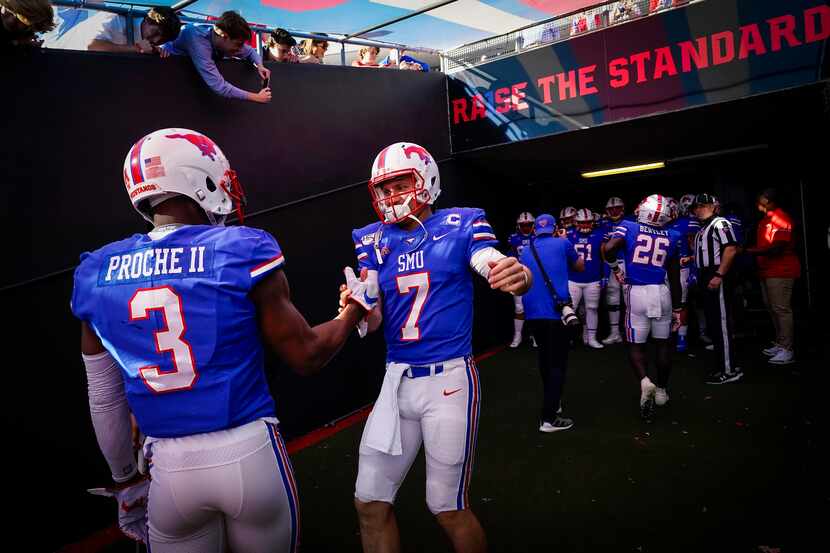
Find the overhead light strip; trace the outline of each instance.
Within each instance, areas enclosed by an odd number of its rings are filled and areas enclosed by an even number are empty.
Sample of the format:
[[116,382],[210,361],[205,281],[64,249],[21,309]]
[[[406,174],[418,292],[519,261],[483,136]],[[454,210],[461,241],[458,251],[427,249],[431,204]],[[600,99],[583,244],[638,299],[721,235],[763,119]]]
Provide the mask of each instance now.
[[582,178],[593,178],[620,174],[665,168],[665,162],[660,162],[656,162],[631,166],[581,173]]

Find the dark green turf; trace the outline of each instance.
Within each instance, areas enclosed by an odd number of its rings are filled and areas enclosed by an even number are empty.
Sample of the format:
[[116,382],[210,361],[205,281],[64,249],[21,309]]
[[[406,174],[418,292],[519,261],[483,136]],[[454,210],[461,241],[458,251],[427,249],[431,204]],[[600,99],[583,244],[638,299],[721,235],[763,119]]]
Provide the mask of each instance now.
[[[572,431],[541,435],[536,429],[541,390],[534,351],[527,347],[503,352],[481,363],[482,413],[477,458],[471,493],[472,504],[486,531],[492,552],[658,552],[758,551],[758,546],[780,547],[785,552],[803,550],[813,535],[822,535],[829,504],[824,469],[817,447],[824,439],[816,419],[823,380],[819,362],[794,368],[769,367],[756,355],[757,346],[745,350],[745,380],[724,386],[705,386],[702,359],[676,354],[670,405],[660,409],[650,425],[638,420],[638,385],[628,365],[623,344],[600,351],[573,351],[564,398],[565,414],[576,421]],[[360,551],[358,528],[352,502],[361,424],[292,457],[301,495],[303,552]],[[396,507],[404,552],[450,551],[448,543],[426,508],[424,497],[424,466],[421,454],[401,490]],[[809,551],[827,550],[819,542]]]

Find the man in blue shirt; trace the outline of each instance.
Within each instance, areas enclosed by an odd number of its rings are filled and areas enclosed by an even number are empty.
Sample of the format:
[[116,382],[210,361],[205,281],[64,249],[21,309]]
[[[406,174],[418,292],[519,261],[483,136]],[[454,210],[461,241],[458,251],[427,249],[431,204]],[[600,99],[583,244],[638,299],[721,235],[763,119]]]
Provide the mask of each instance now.
[[186,25],[175,40],[164,44],[158,48],[160,57],[166,58],[172,55],[189,55],[206,84],[216,93],[224,97],[263,103],[271,102],[271,88],[265,85],[259,92],[248,92],[232,85],[223,78],[214,61],[223,57],[234,57],[250,61],[255,67],[264,81],[270,78],[270,70],[264,67],[261,57],[255,50],[245,43],[251,36],[250,25],[235,11],[225,11],[213,26],[202,26]]
[[[555,218],[549,214],[541,214],[535,221],[535,240],[521,253],[520,262],[529,268],[533,276],[531,289],[523,296],[526,318],[538,345],[538,362],[544,390],[544,397],[541,411],[539,431],[547,433],[570,429],[573,425],[573,421],[560,415],[561,398],[566,374],[570,336],[569,327],[563,324],[561,303],[570,303],[569,288],[569,270],[583,271],[585,264],[583,257],[578,255],[572,243],[566,239],[555,236],[556,228]],[[554,288],[557,300],[553,295],[547,284],[545,274]],[[537,258],[542,262],[543,270],[539,265]]]

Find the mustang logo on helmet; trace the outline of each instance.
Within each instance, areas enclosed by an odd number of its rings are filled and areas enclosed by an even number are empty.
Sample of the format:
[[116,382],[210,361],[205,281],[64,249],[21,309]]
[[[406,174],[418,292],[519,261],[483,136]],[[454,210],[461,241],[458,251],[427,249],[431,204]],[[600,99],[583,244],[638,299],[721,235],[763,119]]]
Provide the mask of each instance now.
[[177,139],[185,139],[199,149],[203,156],[208,157],[213,161],[215,161],[215,157],[217,153],[214,143],[208,138],[202,135],[192,134],[173,134],[169,135],[166,135],[166,138]]

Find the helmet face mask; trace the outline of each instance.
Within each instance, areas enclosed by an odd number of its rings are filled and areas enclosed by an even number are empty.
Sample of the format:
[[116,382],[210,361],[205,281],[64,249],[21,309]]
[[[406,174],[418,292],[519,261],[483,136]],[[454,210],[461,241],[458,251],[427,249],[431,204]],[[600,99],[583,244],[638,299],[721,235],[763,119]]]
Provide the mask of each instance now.
[[592,212],[586,209],[578,210],[574,219],[578,231],[583,234],[590,234],[593,230],[594,218]]
[[559,220],[562,228],[568,228],[572,226],[577,212],[574,207],[569,206],[564,208],[560,211],[560,215]]
[[535,219],[533,215],[529,212],[522,212],[517,219],[517,229],[520,234],[527,236],[533,232]]
[[423,181],[415,171],[408,170],[390,173],[376,182],[370,183],[370,188],[373,206],[379,218],[386,224],[394,224],[402,221],[411,215],[415,215],[424,209],[429,203],[429,194],[425,189]]
[[383,149],[375,158],[372,167],[369,189],[373,206],[380,220],[386,224],[396,224],[419,213],[427,206],[433,204],[440,194],[440,178],[436,162],[426,149],[416,144],[404,142],[397,142]]

